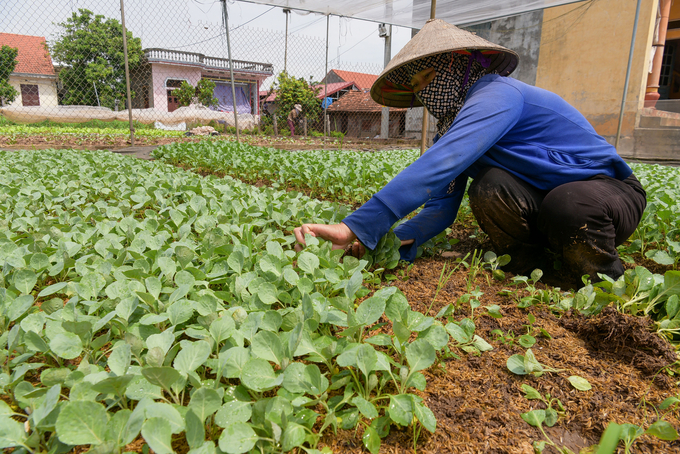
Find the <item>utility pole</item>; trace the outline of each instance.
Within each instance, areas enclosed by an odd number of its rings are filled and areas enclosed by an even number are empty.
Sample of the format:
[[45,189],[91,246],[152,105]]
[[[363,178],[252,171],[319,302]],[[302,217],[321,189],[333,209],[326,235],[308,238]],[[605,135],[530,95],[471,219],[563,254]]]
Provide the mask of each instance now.
[[284,61],[284,72],[288,73],[287,72],[287,62],[288,40],[288,33],[289,15],[292,11],[289,9],[283,9],[283,11],[286,16],[286,21],[285,40]]
[[[386,67],[391,59],[391,45],[392,25],[379,24],[379,36],[385,38],[384,59],[384,67]],[[382,109],[381,118],[381,128],[380,139],[389,139],[389,107],[384,106]]]
[[[122,35],[123,33],[124,60],[126,80],[127,100],[129,116],[129,125],[131,146],[135,145],[133,118],[132,113],[131,96],[130,79],[128,57],[127,38],[127,34],[125,22],[124,1],[120,0]],[[95,89],[96,91],[96,84]]]
[[233,63],[230,44],[230,38],[228,22],[228,13],[227,9],[226,0],[221,0],[223,8],[223,18],[225,27],[227,42],[229,65],[233,107],[234,120],[236,132],[237,143],[241,144],[240,143],[240,138],[238,124],[237,108],[235,92],[235,87],[233,69]]

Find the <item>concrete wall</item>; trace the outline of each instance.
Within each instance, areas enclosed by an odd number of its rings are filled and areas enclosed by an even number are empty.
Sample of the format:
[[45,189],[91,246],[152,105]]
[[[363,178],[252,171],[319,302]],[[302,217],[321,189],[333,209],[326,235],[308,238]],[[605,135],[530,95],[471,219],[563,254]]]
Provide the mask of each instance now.
[[42,78],[22,77],[10,76],[9,83],[15,88],[18,93],[18,95],[14,101],[10,106],[22,106],[21,90],[20,85],[23,84],[38,85],[40,104],[41,107],[54,107],[58,105],[57,91],[56,86],[56,81]]
[[[593,2],[583,2],[544,10],[536,81],[536,85],[557,93],[582,112],[600,134],[613,141],[616,134],[629,55],[636,5],[636,1],[600,0]],[[624,118],[623,135],[631,141],[639,110],[643,105],[654,21],[658,0],[642,0],[640,17]]]
[[[369,138],[370,139],[380,135],[381,125],[381,121],[380,112],[364,112],[338,113],[332,112],[330,115],[331,130],[339,130],[345,133],[349,137]],[[403,137],[402,123],[404,118],[404,112],[391,112],[389,123],[389,138]],[[346,116],[346,130],[342,131],[345,121],[342,116]]]
[[168,110],[166,79],[181,79],[186,80],[195,87],[201,78],[201,72],[200,68],[195,68],[183,66],[162,64],[153,63],[152,66],[153,105],[155,109],[162,110]]
[[519,66],[510,76],[533,86],[536,81],[536,73],[539,59],[543,14],[541,10],[494,21],[464,28],[483,38],[511,49],[519,54]]

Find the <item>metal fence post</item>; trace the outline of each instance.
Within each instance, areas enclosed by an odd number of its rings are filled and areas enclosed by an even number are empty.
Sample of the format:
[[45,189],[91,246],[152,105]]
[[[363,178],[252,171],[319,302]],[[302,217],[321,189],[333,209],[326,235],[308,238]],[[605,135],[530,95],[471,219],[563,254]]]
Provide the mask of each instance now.
[[134,129],[133,120],[131,98],[130,77],[128,57],[127,36],[127,32],[125,23],[124,0],[120,0],[121,20],[123,39],[125,72],[128,110],[129,116],[129,125],[131,146],[135,145]]
[[229,65],[230,76],[233,106],[234,121],[235,125],[237,143],[240,143],[240,138],[238,124],[237,106],[236,101],[234,80],[232,55],[231,53],[230,38],[228,22],[228,14],[227,9],[226,0],[221,0],[223,8],[223,12],[226,36],[227,42]]
[[324,86],[324,98],[323,102],[324,110],[324,117],[323,121],[324,127],[324,137],[328,136],[330,131],[329,131],[327,126],[328,120],[327,111],[328,105],[327,101],[328,83],[328,63],[329,41],[329,24],[330,14],[327,15],[326,40],[325,67]]
[[[421,156],[426,150],[428,130],[429,129],[428,124],[428,116],[429,114],[426,107],[423,104],[423,117],[422,126],[421,149]],[[436,0],[431,0],[430,19],[434,19],[436,15]]]

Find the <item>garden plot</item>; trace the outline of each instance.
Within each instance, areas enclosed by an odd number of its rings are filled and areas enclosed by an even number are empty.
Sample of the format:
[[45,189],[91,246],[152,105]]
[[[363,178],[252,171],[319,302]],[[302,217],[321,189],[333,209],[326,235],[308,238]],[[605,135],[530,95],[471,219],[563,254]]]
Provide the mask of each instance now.
[[213,143],[205,141],[194,144],[173,144],[153,150],[156,158],[173,165],[177,165],[202,173],[227,175],[249,183],[270,185],[279,188],[293,188],[303,191],[312,197],[326,198],[351,204],[363,203],[418,157],[417,150],[394,150],[371,153],[359,153],[354,151],[332,150],[312,150],[293,153],[283,150],[223,142]]
[[[144,162],[102,152],[43,151],[0,154],[0,259],[2,263],[0,337],[0,443],[19,452],[114,452],[198,453],[285,452],[409,452],[531,452],[533,447],[580,449],[598,442],[608,423],[631,424],[608,434],[616,441],[621,438],[640,452],[677,451],[677,393],[674,350],[651,329],[671,338],[677,331],[679,276],[672,263],[658,275],[634,267],[622,280],[567,293],[542,285],[540,273],[512,279],[492,270],[504,259],[474,251],[469,241],[452,246],[462,260],[421,259],[412,267],[397,265],[397,240],[390,234],[366,261],[349,258],[310,237],[306,251],[295,253],[291,230],[302,222],[339,222],[349,211],[345,205],[311,199],[298,192],[250,186],[229,178],[202,177],[159,162]],[[662,229],[665,243],[642,236],[640,249],[630,244],[630,260],[654,250],[671,253],[667,229]],[[613,310],[655,316],[655,323]]]

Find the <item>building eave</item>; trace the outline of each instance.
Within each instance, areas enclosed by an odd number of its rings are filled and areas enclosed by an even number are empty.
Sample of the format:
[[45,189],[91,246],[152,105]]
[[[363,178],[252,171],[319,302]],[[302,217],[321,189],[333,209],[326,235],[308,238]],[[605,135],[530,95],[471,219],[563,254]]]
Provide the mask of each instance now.
[[20,73],[14,72],[10,74],[10,78],[14,77],[19,78],[23,78],[42,79],[56,81],[58,76],[54,75],[41,74],[27,73]]

